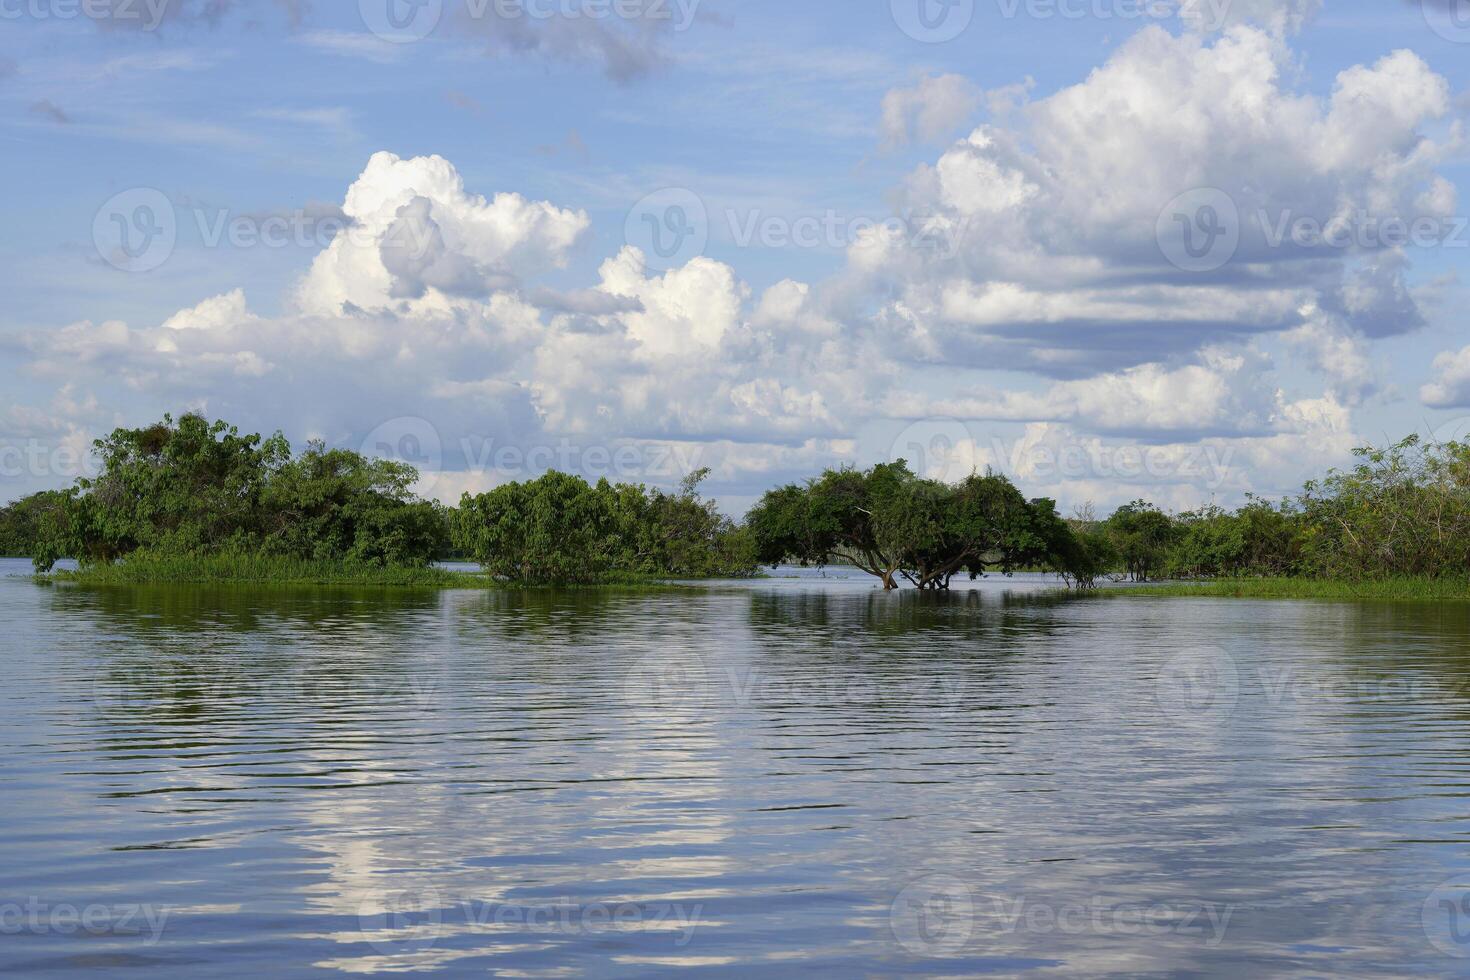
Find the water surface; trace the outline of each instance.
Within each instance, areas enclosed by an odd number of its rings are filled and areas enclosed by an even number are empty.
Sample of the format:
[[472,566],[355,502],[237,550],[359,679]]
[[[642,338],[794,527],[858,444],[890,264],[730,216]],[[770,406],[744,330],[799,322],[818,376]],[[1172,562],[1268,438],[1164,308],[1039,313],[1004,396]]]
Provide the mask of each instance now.
[[1470,610],[1463,606],[1060,597],[1040,580],[989,581],[945,597],[879,593],[867,580],[807,575],[670,592],[403,592],[344,589],[81,588],[0,577],[0,726],[10,750],[0,762],[0,970],[51,976],[299,976],[436,970],[478,976],[820,975],[1191,976],[1463,975],[1470,962]]

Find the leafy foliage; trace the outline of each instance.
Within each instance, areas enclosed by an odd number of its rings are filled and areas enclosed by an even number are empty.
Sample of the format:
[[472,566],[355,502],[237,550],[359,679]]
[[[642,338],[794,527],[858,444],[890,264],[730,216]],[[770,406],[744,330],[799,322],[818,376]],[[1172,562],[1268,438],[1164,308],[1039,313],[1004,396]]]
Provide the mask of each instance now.
[[0,553],[29,556],[43,572],[63,557],[77,557],[86,569],[107,569],[124,558],[147,574],[228,576],[231,564],[258,574],[275,567],[318,579],[334,567],[368,575],[375,569],[423,569],[450,550],[483,564],[494,577],[521,583],[588,583],[647,578],[692,578],[751,575],[760,564],[850,562],[895,589],[905,579],[922,589],[947,590],[955,576],[1044,568],[1085,589],[1101,577],[1212,579],[1464,580],[1470,573],[1470,444],[1424,444],[1414,437],[1384,448],[1359,449],[1356,466],[1308,484],[1299,497],[1276,505],[1254,497],[1235,512],[1212,506],[1174,516],[1138,499],[1099,521],[1089,511],[1064,521],[1050,499],[1028,500],[1003,475],[974,474],[953,485],[917,477],[902,460],[862,470],[844,468],[767,492],[743,525],[735,525],[699,494],[708,471],[695,472],[674,492],[552,473],[464,499],[456,511],[414,496],[415,469],[312,442],[296,456],[283,436],[244,435],[224,422],[189,414],[138,429],[119,429],[95,444],[101,475],[66,490],[35,494],[0,510]]
[[435,505],[414,498],[409,488],[418,475],[411,467],[312,444],[297,458],[283,436],[241,435],[236,428],[191,414],[140,429],[119,429],[94,445],[102,466],[95,480],[79,480],[44,517],[32,556],[38,570],[49,570],[60,557],[72,556],[87,564],[104,565],[135,554],[206,556],[228,552],[374,565],[425,566],[442,550],[445,524]]
[[1311,578],[1353,581],[1465,577],[1470,571],[1470,445],[1458,443],[1424,444],[1415,436],[1388,447],[1355,449],[1358,464],[1346,472],[1332,471],[1323,480],[1310,482],[1296,499],[1276,504],[1254,497],[1234,512],[1213,506],[1173,517],[1140,500],[1121,508],[1103,523],[1088,525],[1087,535],[1100,535],[1114,552],[1106,566],[1139,582],[1166,576],[1190,579],[1231,578]]
[[925,590],[946,590],[957,573],[977,577],[994,568],[1009,573],[1021,567],[1042,566],[1068,570],[1081,583],[1087,578],[1074,564],[1079,556],[1070,527],[1057,516],[1052,500],[1027,501],[1004,476],[975,474],[954,485],[916,477],[903,461],[862,470],[831,470],[804,485],[791,485],[768,492],[747,520],[759,560],[767,565],[789,560],[821,566],[842,559],[881,579],[886,589],[896,588],[900,576]]
[[31,557],[35,554],[44,524],[62,505],[64,494],[54,491],[47,491],[24,498],[0,510],[0,557]]
[[1470,568],[1470,443],[1424,444],[1415,436],[1388,447],[1356,449],[1358,465],[1345,472],[1332,471],[1323,481],[1309,483],[1299,501],[1301,544],[1307,565],[1317,574],[1348,579],[1390,576],[1463,576]]
[[454,546],[494,575],[520,584],[588,584],[629,577],[738,577],[755,573],[754,553],[744,532],[718,513],[713,503],[701,500],[697,489],[708,473],[702,470],[688,477],[676,494],[603,480],[594,486],[579,478],[553,471],[532,482],[506,484],[480,496],[465,495],[453,519]]

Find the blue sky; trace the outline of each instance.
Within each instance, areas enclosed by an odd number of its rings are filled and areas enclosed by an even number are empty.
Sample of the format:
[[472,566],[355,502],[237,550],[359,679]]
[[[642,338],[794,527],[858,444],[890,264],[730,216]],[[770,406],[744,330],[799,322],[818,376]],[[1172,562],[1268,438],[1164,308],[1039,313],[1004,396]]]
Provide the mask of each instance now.
[[[379,38],[388,1],[168,3],[154,29],[144,0],[96,0],[91,19],[66,0],[0,0],[0,173],[10,190],[0,238],[7,301],[0,310],[0,354],[11,382],[0,404],[0,498],[68,481],[72,449],[113,427],[194,408],[256,428],[346,445],[395,446],[436,474],[424,490],[445,497],[533,474],[513,453],[497,465],[482,447],[573,448],[572,467],[599,476],[602,453],[636,446],[639,462],[614,475],[668,484],[685,464],[710,465],[714,491],[737,510],[767,486],[835,464],[916,455],[940,477],[989,464],[1068,507],[1149,496],[1172,508],[1288,490],[1362,443],[1455,424],[1470,413],[1470,341],[1462,324],[1467,165],[1460,129],[1470,103],[1470,29],[1421,3],[1246,0],[1176,10],[1135,0],[787,3],[676,0],[597,20],[572,0],[531,5],[549,16],[481,17],[449,0],[422,41]],[[1214,269],[1170,266],[1155,219],[1173,206],[1198,219],[1199,188],[1223,189],[1242,226],[1241,246]],[[104,253],[118,199],[131,220],[139,188],[161,194],[176,241],[155,267],[129,269]],[[649,206],[662,221],[670,200],[694,202],[697,246],[662,261],[638,234]],[[1351,248],[1257,240],[1277,220],[1350,225]],[[381,235],[396,221],[417,221],[440,243],[403,266],[386,257]],[[1392,219],[1431,222],[1430,241],[1386,249],[1370,234]],[[931,44],[905,33],[921,2],[951,40]],[[306,230],[270,247],[251,239],[274,217]],[[210,239],[221,219],[246,234],[236,245]]]

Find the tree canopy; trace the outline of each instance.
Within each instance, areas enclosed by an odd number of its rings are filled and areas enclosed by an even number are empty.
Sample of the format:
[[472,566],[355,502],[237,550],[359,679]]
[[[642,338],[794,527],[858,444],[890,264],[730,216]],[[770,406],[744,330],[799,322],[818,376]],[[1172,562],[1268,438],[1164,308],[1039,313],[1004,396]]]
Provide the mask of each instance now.
[[139,552],[202,555],[231,551],[383,565],[427,565],[443,548],[447,523],[436,504],[417,499],[409,489],[417,478],[414,468],[312,443],[297,457],[283,436],[242,435],[234,426],[190,414],[138,429],[119,429],[95,444],[101,472],[59,495],[41,522],[32,556],[39,570],[50,569],[60,557],[74,557],[85,563],[109,563]]
[[702,470],[690,475],[674,495],[642,486],[599,481],[594,487],[581,478],[551,471],[535,481],[507,484],[481,495],[465,495],[453,518],[453,541],[461,551],[498,577],[522,584],[586,584],[621,577],[736,577],[754,574],[756,565],[744,532],[717,511],[713,503],[701,500],[697,489],[709,472]]
[[1028,501],[1004,476],[973,474],[955,485],[917,477],[902,460],[861,471],[853,469],[830,470],[805,484],[792,484],[767,493],[746,519],[761,562],[768,565],[790,560],[818,566],[844,560],[879,578],[886,589],[897,588],[900,577],[925,590],[948,590],[955,575],[979,576],[992,569],[1007,573],[1026,567],[1045,567],[1085,577],[1072,533],[1050,500]]
[[761,565],[851,563],[893,589],[906,582],[925,590],[947,590],[956,576],[1045,569],[1084,589],[1103,576],[1134,579],[1287,576],[1347,579],[1470,575],[1470,445],[1407,439],[1387,447],[1358,449],[1356,465],[1307,484],[1301,495],[1275,504],[1252,496],[1233,512],[1214,505],[1175,515],[1139,499],[1098,520],[1088,508],[1065,520],[1050,499],[1027,499],[1006,477],[988,472],[950,483],[918,477],[902,460],[865,469],[841,468],[768,491],[739,525],[699,495],[708,470],[693,473],[673,492],[556,473],[464,497],[456,510],[415,497],[413,467],[311,442],[297,454],[279,432],[266,438],[193,413],[135,429],[120,428],[95,444],[99,474],[66,490],[34,494],[0,509],[0,553],[30,557],[43,572],[64,556],[88,565],[108,565],[131,557],[270,558],[374,568],[422,568],[454,548],[500,579],[524,583],[589,583],[628,578],[701,578],[751,575]]

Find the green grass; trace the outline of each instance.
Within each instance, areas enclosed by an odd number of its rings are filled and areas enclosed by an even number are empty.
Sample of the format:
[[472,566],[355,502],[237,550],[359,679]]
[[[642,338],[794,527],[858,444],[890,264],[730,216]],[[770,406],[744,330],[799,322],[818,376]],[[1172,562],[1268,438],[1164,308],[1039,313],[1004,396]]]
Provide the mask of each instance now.
[[1102,590],[1100,594],[1111,596],[1210,597],[1235,598],[1424,601],[1470,601],[1470,580],[1459,578],[1398,577],[1385,579],[1357,581],[1295,578],[1252,578],[1191,582],[1160,583]]
[[180,556],[136,556],[118,564],[89,566],[77,571],[55,571],[44,577],[50,580],[96,585],[180,584],[358,585],[424,588],[474,588],[494,584],[484,575],[426,567],[389,567],[328,561],[313,561],[281,557],[229,554],[206,557]]
[[439,589],[448,588],[567,589],[666,590],[691,587],[652,576],[617,572],[595,583],[572,585],[514,583],[496,580],[483,573],[455,571],[431,567],[387,567],[331,561],[313,561],[276,556],[230,553],[204,557],[161,555],[140,552],[112,565],[90,565],[78,570],[53,571],[37,577],[49,581],[96,585],[191,585],[236,584],[294,586],[341,585]]

